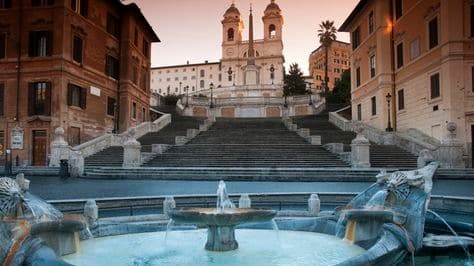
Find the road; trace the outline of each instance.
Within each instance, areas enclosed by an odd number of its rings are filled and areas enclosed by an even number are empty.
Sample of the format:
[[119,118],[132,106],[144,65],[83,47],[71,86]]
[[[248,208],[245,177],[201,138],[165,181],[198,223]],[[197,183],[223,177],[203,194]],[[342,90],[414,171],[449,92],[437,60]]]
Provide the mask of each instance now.
[[[34,194],[46,200],[79,199],[119,197],[154,196],[177,195],[208,194],[215,194],[217,187],[217,182],[213,181],[174,181],[152,180],[99,180],[77,179],[71,178],[64,181],[56,177],[39,177],[38,176],[28,178],[31,180],[30,191]],[[360,192],[372,184],[369,182],[259,182],[237,181],[226,182],[229,193],[266,193],[291,192]],[[474,180],[434,180],[433,195],[469,197],[474,197]]]

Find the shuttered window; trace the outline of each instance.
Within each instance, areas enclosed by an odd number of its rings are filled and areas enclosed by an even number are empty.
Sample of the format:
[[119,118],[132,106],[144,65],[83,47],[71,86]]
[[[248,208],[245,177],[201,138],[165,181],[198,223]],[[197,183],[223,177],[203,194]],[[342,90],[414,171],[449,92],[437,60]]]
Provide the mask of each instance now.
[[33,7],[35,7],[50,6],[54,5],[55,0],[32,0],[31,3]]
[[404,90],[402,89],[398,91],[398,110],[402,110],[405,109],[404,96]]
[[119,38],[120,34],[119,27],[119,21],[116,17],[109,13],[107,15],[107,24],[106,26],[107,32],[118,38]]
[[113,78],[117,80],[119,79],[119,60],[114,57],[110,55],[107,55],[106,58],[106,64],[105,71],[106,75]]
[[399,43],[396,48],[397,67],[397,68],[401,68],[404,64],[404,56],[403,47],[403,43]]
[[83,39],[78,36],[74,36],[73,39],[73,60],[79,63],[82,63],[83,61]]
[[0,59],[2,59],[6,57],[6,34],[4,33],[0,33]]
[[115,98],[109,97],[107,97],[107,115],[112,116],[116,115],[115,114],[115,106],[116,102]]
[[31,116],[35,115],[39,115],[50,116],[51,112],[51,82],[35,82],[33,83],[29,83],[28,104],[28,114]]
[[38,57],[51,56],[52,54],[53,39],[52,38],[52,31],[30,31],[29,34],[29,56],[32,57]]
[[371,106],[372,116],[375,116],[377,113],[376,98],[375,96],[371,98]]
[[437,46],[439,42],[438,37],[438,18],[436,17],[430,21],[428,26],[429,30],[429,49],[431,49]]
[[68,105],[70,106],[74,106],[79,107],[82,109],[86,109],[87,97],[87,89],[81,87],[73,84],[68,84]]
[[0,9],[7,9],[11,8],[12,4],[12,1],[10,0],[0,0]]
[[431,99],[437,98],[440,97],[440,76],[438,72],[430,77],[430,83]]
[[4,87],[5,87],[3,83],[0,83],[0,116],[4,116],[5,112],[5,91]]

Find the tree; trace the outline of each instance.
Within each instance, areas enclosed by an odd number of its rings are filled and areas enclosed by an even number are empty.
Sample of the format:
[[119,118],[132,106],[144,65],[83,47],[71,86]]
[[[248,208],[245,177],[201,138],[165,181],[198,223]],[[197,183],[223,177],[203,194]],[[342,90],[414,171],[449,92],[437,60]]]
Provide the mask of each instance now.
[[328,52],[330,45],[331,47],[332,42],[336,40],[337,36],[336,37],[337,30],[334,25],[334,21],[333,21],[325,20],[327,21],[323,21],[320,25],[320,29],[318,29],[318,35],[320,43],[325,49],[325,65],[324,88],[324,92],[327,93],[328,89],[328,85],[327,85],[329,80],[328,75]]
[[284,96],[298,95],[302,95],[307,93],[306,88],[306,84],[301,71],[297,63],[294,63],[290,65],[290,69],[288,74],[285,74],[284,81]]
[[351,101],[351,78],[350,69],[348,69],[343,71],[341,75],[341,79],[335,82],[335,84],[334,89],[330,92],[327,93],[327,97],[326,98],[328,103],[335,104],[344,104],[349,105]]

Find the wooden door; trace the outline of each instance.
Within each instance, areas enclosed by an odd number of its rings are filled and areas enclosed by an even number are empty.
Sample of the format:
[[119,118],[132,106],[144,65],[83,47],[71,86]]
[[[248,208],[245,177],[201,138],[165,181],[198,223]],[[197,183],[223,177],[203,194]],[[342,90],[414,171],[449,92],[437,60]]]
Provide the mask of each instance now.
[[45,130],[37,130],[33,131],[33,152],[32,150],[33,156],[32,165],[37,166],[44,166],[46,165],[47,143],[47,134]]

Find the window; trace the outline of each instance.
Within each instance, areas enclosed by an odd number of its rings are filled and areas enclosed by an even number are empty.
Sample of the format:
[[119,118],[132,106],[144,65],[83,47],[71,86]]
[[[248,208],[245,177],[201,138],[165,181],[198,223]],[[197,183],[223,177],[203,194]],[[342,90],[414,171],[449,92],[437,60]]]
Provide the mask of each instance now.
[[6,58],[6,34],[4,33],[0,33],[0,59],[2,59]]
[[145,39],[143,39],[143,44],[142,51],[144,56],[147,57],[149,56],[149,44],[147,40]]
[[376,98],[374,95],[371,99],[371,106],[372,112],[372,116],[375,116],[377,112],[375,111],[377,110],[376,105]]
[[73,39],[73,60],[79,63],[82,63],[83,61],[83,40],[78,36],[74,36]]
[[396,48],[397,67],[397,68],[401,68],[404,64],[404,60],[403,47],[403,43],[399,43]]
[[413,40],[410,44],[410,56],[411,60],[415,59],[416,58],[420,55],[420,40],[417,36],[417,38]]
[[192,86],[192,91],[195,91],[195,86]]
[[372,10],[369,14],[368,25],[369,23],[369,34],[373,32],[374,30],[374,13]]
[[0,0],[0,9],[6,9],[11,8],[11,0]]
[[474,92],[474,66],[472,67],[471,68],[471,91]]
[[474,5],[471,5],[470,8],[470,37],[474,37]]
[[272,23],[269,27],[269,37],[272,39],[276,37],[276,26],[273,24]]
[[88,11],[88,0],[71,0],[71,9],[76,12],[80,14],[85,17],[87,17]]
[[221,82],[222,80],[222,75],[220,72],[218,76],[218,81]]
[[178,89],[179,88],[175,87],[175,93],[178,93]]
[[395,0],[395,16],[397,20],[403,15],[403,1],[401,0]]
[[227,32],[227,41],[232,42],[230,41],[234,41],[234,30],[233,28],[229,28]]
[[204,88],[205,83],[204,80],[201,80],[200,83],[200,88]]
[[191,76],[191,79],[194,80],[196,79],[196,76],[192,75],[194,76]]
[[30,32],[29,33],[29,56],[32,57],[38,57],[51,56],[52,52],[52,32],[50,31],[32,31]]
[[398,110],[402,110],[405,109],[404,100],[404,90],[402,89],[398,91]]
[[134,31],[134,45],[138,47],[138,30],[135,26]]
[[205,77],[205,70],[200,70],[200,77]]
[[361,104],[358,104],[357,107],[357,120],[360,121],[362,120],[362,111]]
[[437,46],[438,44],[438,18],[436,17],[430,21],[428,25],[429,31],[429,49],[431,49]]
[[87,89],[81,87],[73,84],[68,84],[68,106],[74,106],[79,107],[82,109],[86,109],[87,93]]
[[54,0],[32,0],[31,3],[32,6],[35,7],[46,6],[50,6],[54,5]]
[[138,83],[138,61],[137,63],[136,61],[132,63],[132,81],[136,86]]
[[354,51],[360,44],[360,29],[358,26],[352,33],[352,45],[353,43],[352,47]]
[[107,55],[106,58],[106,67],[105,71],[106,75],[113,78],[117,80],[119,79],[119,60],[110,55]]
[[146,120],[146,110],[143,106],[142,110],[141,119],[142,117],[142,122],[145,122]]
[[373,56],[370,56],[370,74],[371,78],[375,77],[376,73],[376,60],[375,55],[371,55]]
[[5,93],[4,84],[2,83],[0,83],[0,116],[4,116],[5,112],[5,99],[4,101],[5,97]]
[[359,87],[361,84],[361,78],[360,67],[357,67],[356,70],[356,87]]
[[115,108],[116,102],[115,98],[109,97],[107,97],[107,115],[112,116],[116,115],[115,114]]
[[431,100],[432,99],[434,99],[440,97],[440,77],[439,73],[435,73],[437,74],[431,75],[430,80]]
[[147,86],[148,74],[146,68],[142,68],[142,73],[141,78],[142,76],[141,85],[142,90],[146,92],[147,90]]
[[107,32],[111,34],[117,38],[119,38],[120,34],[119,19],[112,15],[113,14],[108,13],[107,16],[107,24],[106,26]]
[[131,115],[132,119],[136,119],[137,111],[137,104],[134,102],[132,102],[132,106]]
[[179,77],[175,77],[174,81],[175,79],[175,81],[179,81]]
[[34,83],[29,83],[28,106],[28,115],[32,116],[35,115],[40,115],[49,116],[51,112],[51,82],[36,82]]
[[69,145],[74,146],[78,145],[81,143],[80,140],[80,128],[78,127],[71,127],[69,128],[68,137],[68,141]]

